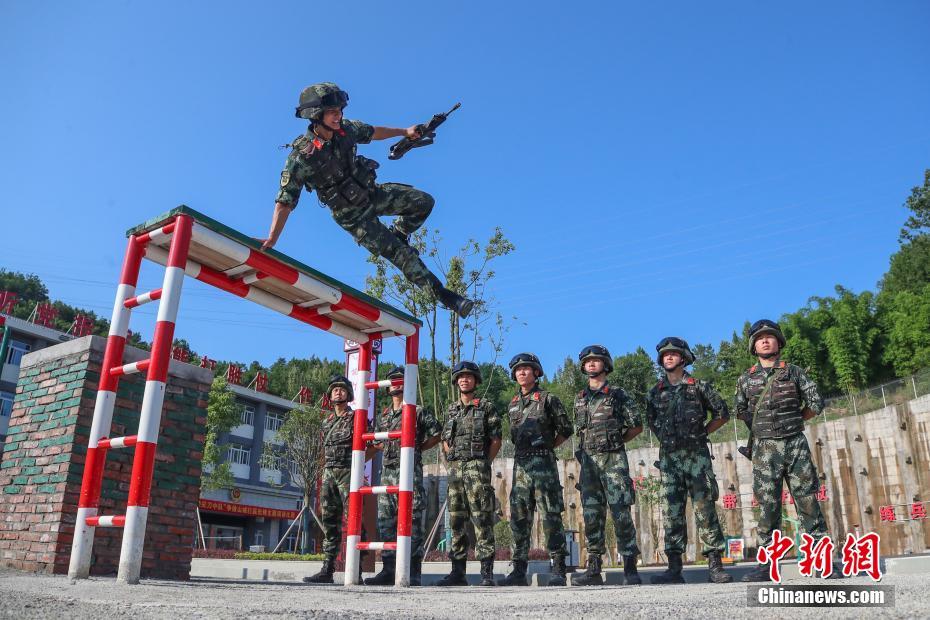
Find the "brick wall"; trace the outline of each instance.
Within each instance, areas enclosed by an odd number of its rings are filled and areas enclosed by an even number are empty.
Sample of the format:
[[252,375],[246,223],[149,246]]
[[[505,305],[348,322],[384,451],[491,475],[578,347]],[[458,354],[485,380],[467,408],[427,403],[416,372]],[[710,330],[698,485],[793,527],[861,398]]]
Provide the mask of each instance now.
[[[32,571],[67,574],[76,513],[105,340],[93,335],[35,352],[24,357],[7,439],[0,463],[0,565]],[[142,577],[185,579],[189,577],[205,433],[206,405],[212,374],[207,370],[172,360],[162,416],[142,568]],[[133,448],[108,451],[99,515],[124,515],[132,465]],[[115,405],[111,437],[136,434],[145,380],[144,374],[122,377]],[[113,574],[117,571],[122,535],[121,528],[96,528],[91,574]],[[124,364],[147,358],[148,352],[127,347]]]

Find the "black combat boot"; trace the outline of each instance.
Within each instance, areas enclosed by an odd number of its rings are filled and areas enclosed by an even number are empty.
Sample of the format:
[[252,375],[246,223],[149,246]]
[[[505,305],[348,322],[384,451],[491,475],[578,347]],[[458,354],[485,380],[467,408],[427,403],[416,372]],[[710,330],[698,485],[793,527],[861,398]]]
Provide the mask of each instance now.
[[638,555],[630,555],[628,556],[624,556],[624,572],[626,585],[641,585],[642,581],[637,569],[637,563]]
[[503,586],[528,586],[526,578],[527,564],[528,564],[526,560],[513,560],[513,570],[504,578],[498,582],[498,585]]
[[708,578],[708,582],[713,583],[728,583],[732,582],[732,576],[725,572],[722,564],[721,551],[711,551],[707,556],[709,573]]
[[381,571],[373,577],[367,578],[363,581],[365,585],[394,585],[395,581],[395,565],[396,559],[395,555],[390,557],[382,557],[383,566]]
[[548,586],[566,586],[566,565],[564,556],[556,556],[551,560],[550,575]]
[[481,578],[480,586],[496,586],[493,575],[494,561],[493,557],[491,558],[481,560]]
[[431,272],[427,277],[429,287],[442,306],[454,312],[464,319],[470,314],[474,306],[473,301],[461,296],[442,285],[444,284]]
[[452,559],[452,571],[435,585],[444,587],[451,586],[467,586],[468,584],[466,577],[466,559],[458,560]]
[[[842,565],[836,562],[832,563],[832,571],[828,577],[825,577],[825,579],[831,579],[829,580],[837,579],[841,579],[845,578],[845,577],[842,571]],[[822,571],[820,575],[822,578]]]
[[680,553],[670,553],[667,554],[668,558],[668,568],[662,573],[651,577],[651,583],[656,584],[684,584],[685,581],[682,575],[682,561]]
[[602,559],[600,555],[589,554],[588,558],[586,572],[576,576],[572,581],[573,585],[584,586],[603,585],[603,578],[601,573],[602,567]]
[[748,573],[742,577],[741,582],[770,582],[771,580],[769,572],[769,566],[765,564],[759,564]]
[[313,576],[304,577],[302,581],[305,583],[311,583],[330,584],[334,583],[333,576],[335,569],[336,559],[332,557],[327,556],[324,561],[321,570]]
[[442,305],[448,309],[453,311],[463,319],[468,317],[474,306],[474,302],[444,287],[442,289],[435,292],[437,298]]
[[421,586],[422,565],[423,557],[413,557],[411,560],[409,584],[411,586]]

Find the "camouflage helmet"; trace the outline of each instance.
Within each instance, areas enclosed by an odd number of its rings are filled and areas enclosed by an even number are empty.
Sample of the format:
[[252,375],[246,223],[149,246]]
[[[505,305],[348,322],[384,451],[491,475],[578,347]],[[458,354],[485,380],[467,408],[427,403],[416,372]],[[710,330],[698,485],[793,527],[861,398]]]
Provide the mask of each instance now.
[[657,356],[657,363],[662,367],[662,358],[665,353],[671,351],[678,352],[682,358],[682,366],[686,366],[691,364],[695,361],[695,357],[688,344],[684,339],[672,336],[663,338],[656,346]]
[[786,340],[779,325],[775,322],[768,319],[761,319],[752,324],[749,331],[749,351],[752,356],[756,354],[754,349],[755,343],[758,337],[764,334],[771,334],[775,336],[779,344],[780,349],[784,348],[786,344]]
[[299,98],[299,103],[295,111],[295,117],[318,121],[322,118],[323,110],[331,108],[345,108],[349,100],[349,95],[333,82],[323,82],[309,86],[302,91]]
[[613,372],[613,363],[612,358],[607,348],[602,345],[595,344],[585,347],[579,354],[579,361],[583,366],[588,359],[601,359],[604,363],[605,367],[605,371],[608,375]]
[[453,368],[451,378],[454,383],[461,374],[470,374],[475,377],[476,385],[482,383],[482,378],[480,368],[474,362],[468,361],[459,361]]
[[348,402],[354,401],[354,391],[351,382],[344,376],[338,375],[334,375],[330,380],[326,390],[327,397],[331,399],[332,390],[336,387],[342,387],[346,389],[348,394],[347,401]]
[[511,378],[516,381],[515,372],[517,367],[527,365],[532,367],[535,371],[537,379],[545,374],[544,372],[539,359],[535,354],[524,352],[514,356],[509,363],[509,368],[511,372]]
[[[386,378],[390,380],[397,379],[403,379],[405,375],[405,368],[401,366],[396,366],[390,370],[386,376]],[[393,396],[403,392],[403,385],[398,386],[392,386],[388,389],[388,393]]]

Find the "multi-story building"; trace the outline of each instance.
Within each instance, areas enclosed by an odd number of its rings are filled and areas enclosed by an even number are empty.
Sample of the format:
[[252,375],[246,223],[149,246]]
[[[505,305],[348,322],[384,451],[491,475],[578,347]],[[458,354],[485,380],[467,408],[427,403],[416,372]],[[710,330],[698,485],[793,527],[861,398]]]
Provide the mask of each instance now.
[[2,366],[0,373],[0,453],[2,453],[14,400],[19,375],[20,359],[27,353],[69,340],[73,337],[55,329],[36,324],[4,314],[0,314],[5,322],[5,328],[8,333],[5,338],[7,344],[5,356],[0,362]]
[[[279,463],[265,463],[261,457],[265,443],[278,444],[277,432],[283,423],[287,412],[295,407],[295,403],[283,398],[230,383],[241,412],[240,424],[219,438],[218,443],[225,451],[225,461],[229,464],[234,480],[233,488],[205,491],[201,494],[200,511],[206,548],[248,548],[252,546],[264,546],[268,551],[275,547],[297,515],[302,503],[302,490],[293,483],[291,473]],[[293,549],[293,541],[288,541],[283,547]]]

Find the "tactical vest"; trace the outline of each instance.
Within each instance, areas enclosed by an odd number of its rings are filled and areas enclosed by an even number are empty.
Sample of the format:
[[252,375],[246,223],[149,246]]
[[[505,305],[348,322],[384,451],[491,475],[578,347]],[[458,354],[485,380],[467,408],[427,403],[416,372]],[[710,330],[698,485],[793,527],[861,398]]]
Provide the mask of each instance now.
[[659,382],[655,389],[656,396],[654,405],[657,412],[655,423],[655,431],[663,448],[667,450],[671,450],[704,445],[707,441],[705,423],[707,415],[697,382],[690,377],[675,389],[667,384],[665,380]]
[[546,417],[545,407],[548,394],[543,391],[535,391],[530,395],[528,404],[524,407],[520,395],[515,396],[511,402],[508,411],[511,430],[511,439],[514,445],[516,457],[543,455],[550,454],[554,446],[554,435]]
[[576,397],[574,407],[576,427],[582,436],[582,448],[589,453],[598,453],[619,451],[624,449],[623,435],[624,431],[619,418],[620,412],[616,410],[612,390],[605,386],[589,400],[586,397],[586,390],[582,390]]
[[368,205],[371,190],[375,188],[377,162],[361,156],[356,155],[357,142],[344,132],[335,132],[327,144],[311,133],[295,140],[293,148],[299,152],[298,159],[305,171],[308,184],[316,190],[321,202],[333,209],[340,210],[352,207],[360,208]]
[[[379,430],[384,431],[400,430],[402,419],[402,410],[395,411],[388,407],[382,413],[382,417],[379,423]],[[383,465],[391,467],[398,466],[400,461],[400,441],[396,440],[388,441],[383,444],[382,460]]]
[[772,385],[762,402],[758,402],[768,379],[764,373],[757,373],[758,367],[754,366],[750,369],[749,383],[747,393],[750,410],[753,416],[752,430],[755,439],[781,439],[791,437],[803,431],[804,423],[801,408],[801,399],[797,385],[790,375],[789,368],[784,362],[782,366],[773,370],[775,374]]
[[488,412],[479,399],[474,399],[470,405],[464,406],[459,402],[450,405],[447,412],[447,420],[443,432],[443,440],[451,447],[447,456],[448,461],[465,461],[483,459],[487,456],[488,433],[487,416]]
[[330,413],[325,420],[323,426],[323,440],[325,463],[326,468],[351,467],[354,415],[350,412],[340,418],[334,413]]

